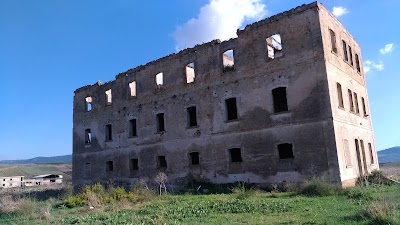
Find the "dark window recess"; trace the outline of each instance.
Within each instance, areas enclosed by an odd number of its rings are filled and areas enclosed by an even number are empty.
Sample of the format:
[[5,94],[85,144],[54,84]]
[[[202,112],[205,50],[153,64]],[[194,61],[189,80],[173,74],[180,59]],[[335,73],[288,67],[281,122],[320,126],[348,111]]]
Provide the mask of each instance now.
[[338,95],[339,107],[344,108],[343,97],[341,84],[339,83],[337,83],[337,91]]
[[130,160],[130,170],[133,171],[137,171],[139,169],[138,164],[138,160],[137,158],[133,158],[131,159]]
[[231,162],[242,162],[241,149],[239,148],[231,148],[233,149],[229,149],[231,160]]
[[230,98],[225,100],[226,106],[227,116],[227,121],[234,120],[238,119],[237,106],[236,102],[236,98]]
[[90,129],[86,129],[85,132],[85,144],[87,144],[87,145],[91,144],[92,140],[92,136],[91,131]]
[[348,90],[348,95],[349,101],[350,111],[353,112],[354,112],[354,108],[353,97],[352,92],[349,88]]
[[129,137],[136,137],[137,135],[137,126],[136,119],[133,119],[129,121]]
[[363,97],[361,98],[362,102],[363,116],[367,116],[366,107],[364,98]]
[[110,172],[114,170],[113,161],[107,161],[106,164],[106,171]]
[[156,115],[157,125],[157,132],[161,132],[165,131],[164,117],[164,113],[160,113]]
[[369,150],[370,154],[370,163],[373,164],[374,164],[374,153],[373,152],[371,143],[368,143]]
[[360,63],[358,54],[355,54],[356,65],[358,73],[359,72],[361,72]]
[[337,53],[336,38],[335,32],[334,31],[330,29],[329,32],[330,30],[331,44],[332,49],[331,50],[336,53]]
[[158,156],[159,169],[160,168],[165,168],[167,167],[167,163],[166,158],[165,156]]
[[294,157],[293,153],[293,149],[292,144],[288,143],[283,143],[285,144],[279,144],[278,147],[279,159],[293,159]]
[[359,114],[359,109],[358,98],[357,93],[354,92],[354,96],[355,110],[356,113]]
[[112,141],[112,126],[113,125],[110,124],[106,125],[106,141]]
[[280,87],[272,90],[274,109],[275,113],[283,112],[288,111],[287,96],[286,91],[286,87]]
[[349,60],[347,49],[347,45],[345,41],[343,40],[342,39],[343,50],[344,60],[348,62]]
[[190,107],[187,108],[188,123],[188,127],[194,127],[198,125],[197,122],[197,116],[196,107],[194,106]]
[[199,165],[199,153],[197,152],[192,152],[189,154],[190,156],[191,165]]
[[351,47],[349,45],[349,53],[350,63],[353,67],[353,56]]

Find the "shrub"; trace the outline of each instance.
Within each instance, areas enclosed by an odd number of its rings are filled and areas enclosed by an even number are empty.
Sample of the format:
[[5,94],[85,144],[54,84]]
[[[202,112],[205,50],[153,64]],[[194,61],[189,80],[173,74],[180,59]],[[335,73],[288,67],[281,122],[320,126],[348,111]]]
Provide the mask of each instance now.
[[372,194],[365,189],[361,187],[357,186],[355,187],[353,187],[345,189],[342,192],[344,195],[351,199],[357,200],[361,200],[366,201],[371,200],[373,199]]
[[327,196],[336,194],[339,190],[339,188],[333,184],[327,181],[324,181],[320,179],[312,179],[312,180],[305,182],[299,190],[299,194],[302,194],[308,196]]
[[395,217],[395,210],[394,206],[390,204],[388,200],[384,199],[379,199],[381,200],[372,201],[367,207],[365,211],[366,216],[372,220],[373,224],[378,224],[376,225],[383,224],[396,224]]
[[238,183],[234,185],[231,189],[231,191],[235,196],[238,199],[245,199],[250,197],[254,195],[255,195],[256,192],[255,189],[244,182],[238,182]]

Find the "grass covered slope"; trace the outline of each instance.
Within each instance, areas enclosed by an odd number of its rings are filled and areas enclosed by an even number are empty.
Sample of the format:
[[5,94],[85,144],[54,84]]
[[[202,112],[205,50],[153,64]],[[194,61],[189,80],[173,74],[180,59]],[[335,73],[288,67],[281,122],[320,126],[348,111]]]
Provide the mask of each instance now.
[[72,168],[72,164],[0,164],[0,177],[15,176],[24,176],[28,178],[39,175],[46,174],[58,174],[63,175],[64,179],[64,180],[69,181],[71,180]]
[[[23,198],[7,202],[8,207],[3,207],[5,202],[0,202],[0,224],[389,224],[398,224],[400,215],[400,185],[379,185],[371,184],[343,190],[338,189],[329,184],[314,180],[289,192],[281,192],[277,189],[267,192],[252,188],[241,184],[234,186],[229,194],[166,194],[159,196],[154,192],[143,187],[127,191],[121,188],[112,188],[106,191],[99,185],[87,188],[81,193],[73,196],[68,189],[53,194],[53,198],[42,200]],[[33,192],[29,192],[30,196],[36,196]],[[0,201],[4,201],[5,196],[1,196]],[[10,206],[15,206],[14,210],[10,210]]]

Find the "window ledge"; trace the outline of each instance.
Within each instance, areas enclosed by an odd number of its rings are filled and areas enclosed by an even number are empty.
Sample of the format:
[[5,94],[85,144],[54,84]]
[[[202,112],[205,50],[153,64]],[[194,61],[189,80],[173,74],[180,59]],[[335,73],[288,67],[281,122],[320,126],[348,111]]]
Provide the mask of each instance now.
[[197,125],[195,126],[189,126],[185,128],[187,129],[197,129],[200,127]]
[[233,123],[241,121],[238,119],[233,119],[231,120],[226,120],[225,123]]
[[129,139],[137,138],[139,136],[137,135],[135,136],[128,136],[128,140]]
[[340,106],[338,106],[338,108],[345,111],[345,108]]
[[336,56],[338,56],[337,49],[336,51],[332,50],[331,49],[331,53],[335,55]]

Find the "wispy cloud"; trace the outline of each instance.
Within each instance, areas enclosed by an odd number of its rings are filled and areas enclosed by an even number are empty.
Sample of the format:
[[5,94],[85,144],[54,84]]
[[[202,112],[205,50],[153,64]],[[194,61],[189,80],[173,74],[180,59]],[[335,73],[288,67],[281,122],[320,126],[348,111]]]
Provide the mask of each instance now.
[[364,72],[367,73],[373,71],[380,71],[384,70],[384,65],[382,61],[377,62],[369,60],[366,60],[364,63]]
[[380,49],[380,53],[384,55],[385,54],[391,53],[393,51],[394,47],[394,43],[388,43],[390,44],[386,44],[383,48]]
[[179,50],[216,39],[226,40],[233,37],[236,37],[236,30],[242,26],[244,22],[250,23],[261,19],[267,15],[266,5],[261,2],[261,0],[210,0],[209,3],[203,6],[196,18],[192,18],[183,25],[176,28],[172,35],[176,43],[176,49]]
[[332,11],[333,15],[336,15],[334,16],[339,17],[348,13],[350,12],[347,10],[348,9],[341,6],[335,6]]

